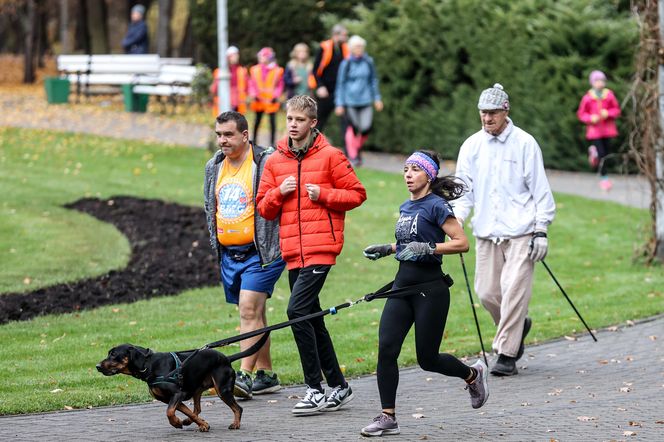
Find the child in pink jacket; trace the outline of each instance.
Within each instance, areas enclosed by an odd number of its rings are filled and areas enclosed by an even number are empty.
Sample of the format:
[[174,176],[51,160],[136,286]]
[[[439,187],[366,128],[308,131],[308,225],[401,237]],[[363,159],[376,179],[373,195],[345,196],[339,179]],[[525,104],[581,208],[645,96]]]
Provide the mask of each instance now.
[[605,190],[610,190],[612,185],[608,178],[606,171],[606,162],[601,160],[608,155],[610,148],[610,140],[618,135],[615,120],[620,116],[621,110],[614,93],[609,89],[605,87],[606,77],[602,71],[594,70],[589,77],[591,88],[583,97],[577,111],[577,116],[580,121],[586,124],[586,138],[591,144],[588,149],[590,165],[594,168],[599,167],[599,173],[601,177],[600,187]]

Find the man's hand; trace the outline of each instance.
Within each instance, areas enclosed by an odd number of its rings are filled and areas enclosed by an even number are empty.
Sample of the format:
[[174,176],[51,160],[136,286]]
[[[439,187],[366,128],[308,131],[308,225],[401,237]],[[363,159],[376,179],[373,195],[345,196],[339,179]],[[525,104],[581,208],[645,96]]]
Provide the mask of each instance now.
[[293,176],[288,176],[282,183],[279,187],[280,193],[284,196],[289,194],[296,190],[297,186],[297,181],[295,177]]
[[316,89],[316,95],[320,98],[327,98],[329,95],[329,93],[326,87],[325,86],[321,86]]
[[335,109],[335,115],[339,116],[343,116],[345,112],[345,110],[343,106],[336,106]]
[[380,100],[376,100],[374,103],[374,107],[377,112],[381,112],[383,110],[384,106],[383,102]]
[[545,232],[535,232],[532,237],[529,244],[529,250],[528,255],[530,259],[536,262],[543,260],[546,257],[548,249],[548,240]]
[[411,242],[400,252],[396,256],[397,259],[401,261],[412,261],[416,260],[419,256],[432,255],[435,251],[435,247],[432,247],[429,243],[421,242]]
[[309,197],[311,201],[316,201],[319,199],[320,195],[320,186],[319,186],[315,184],[305,184],[305,187],[307,191]]
[[365,257],[371,260],[376,260],[387,256],[393,253],[392,244],[382,244],[378,245],[371,245],[365,248],[363,252]]

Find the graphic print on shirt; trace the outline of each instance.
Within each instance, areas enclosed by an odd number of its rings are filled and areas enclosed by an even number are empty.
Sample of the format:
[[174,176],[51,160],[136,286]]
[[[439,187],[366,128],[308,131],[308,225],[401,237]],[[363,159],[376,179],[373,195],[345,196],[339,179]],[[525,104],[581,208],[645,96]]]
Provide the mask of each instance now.
[[217,226],[217,237],[220,244],[224,246],[245,245],[251,243],[254,238],[254,216],[252,160],[249,156],[237,171],[231,170],[227,164],[223,165],[219,175],[215,189],[217,200],[216,222]]
[[398,243],[406,244],[411,242],[411,234],[417,235],[417,224],[419,216],[419,213],[414,216],[402,213],[401,213],[399,218],[396,224],[395,235]]
[[218,197],[219,205],[218,210],[222,218],[223,219],[229,222],[235,222],[246,212],[251,200],[248,194],[248,190],[244,188],[243,183],[234,181],[230,181],[222,184],[219,190]]

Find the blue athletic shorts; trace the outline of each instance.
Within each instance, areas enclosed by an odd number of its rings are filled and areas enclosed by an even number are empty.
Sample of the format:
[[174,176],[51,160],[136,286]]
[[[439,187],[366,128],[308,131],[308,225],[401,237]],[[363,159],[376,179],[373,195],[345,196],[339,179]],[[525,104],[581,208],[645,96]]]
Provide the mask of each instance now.
[[262,268],[259,256],[256,250],[251,251],[249,258],[241,262],[232,259],[227,249],[223,249],[221,255],[221,260],[220,264],[221,272],[221,281],[223,285],[227,303],[238,304],[239,298],[240,290],[247,290],[267,293],[268,297],[271,297],[274,287],[286,265],[282,258],[280,258]]

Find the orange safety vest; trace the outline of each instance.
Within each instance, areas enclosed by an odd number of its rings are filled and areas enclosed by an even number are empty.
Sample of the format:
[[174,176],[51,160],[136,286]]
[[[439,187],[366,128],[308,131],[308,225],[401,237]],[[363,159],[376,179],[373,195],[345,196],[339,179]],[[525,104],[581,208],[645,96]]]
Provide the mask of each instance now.
[[250,67],[250,75],[256,86],[258,94],[256,98],[251,104],[251,109],[256,112],[262,112],[270,114],[275,113],[280,109],[280,102],[273,102],[273,100],[280,98],[274,96],[276,86],[283,76],[284,68],[277,66],[268,71],[266,78],[262,78],[262,66],[259,64]]
[[[318,67],[316,71],[316,76],[320,78],[327,67],[331,62],[334,51],[334,41],[331,39],[324,41],[320,43],[321,51],[321,60]],[[341,46],[342,53],[345,60],[349,57],[349,49],[347,43],[343,42]],[[312,74],[309,79],[309,84],[312,89],[315,89],[317,84],[315,77]]]
[[[238,66],[237,73],[237,87],[235,100],[231,97],[231,104],[232,108],[235,101],[237,108],[237,111],[242,114],[246,114],[247,108],[246,102],[247,96],[247,70],[242,66]],[[220,114],[218,92],[219,72],[218,68],[213,71],[213,86],[211,90],[213,94],[213,117],[215,118]]]

